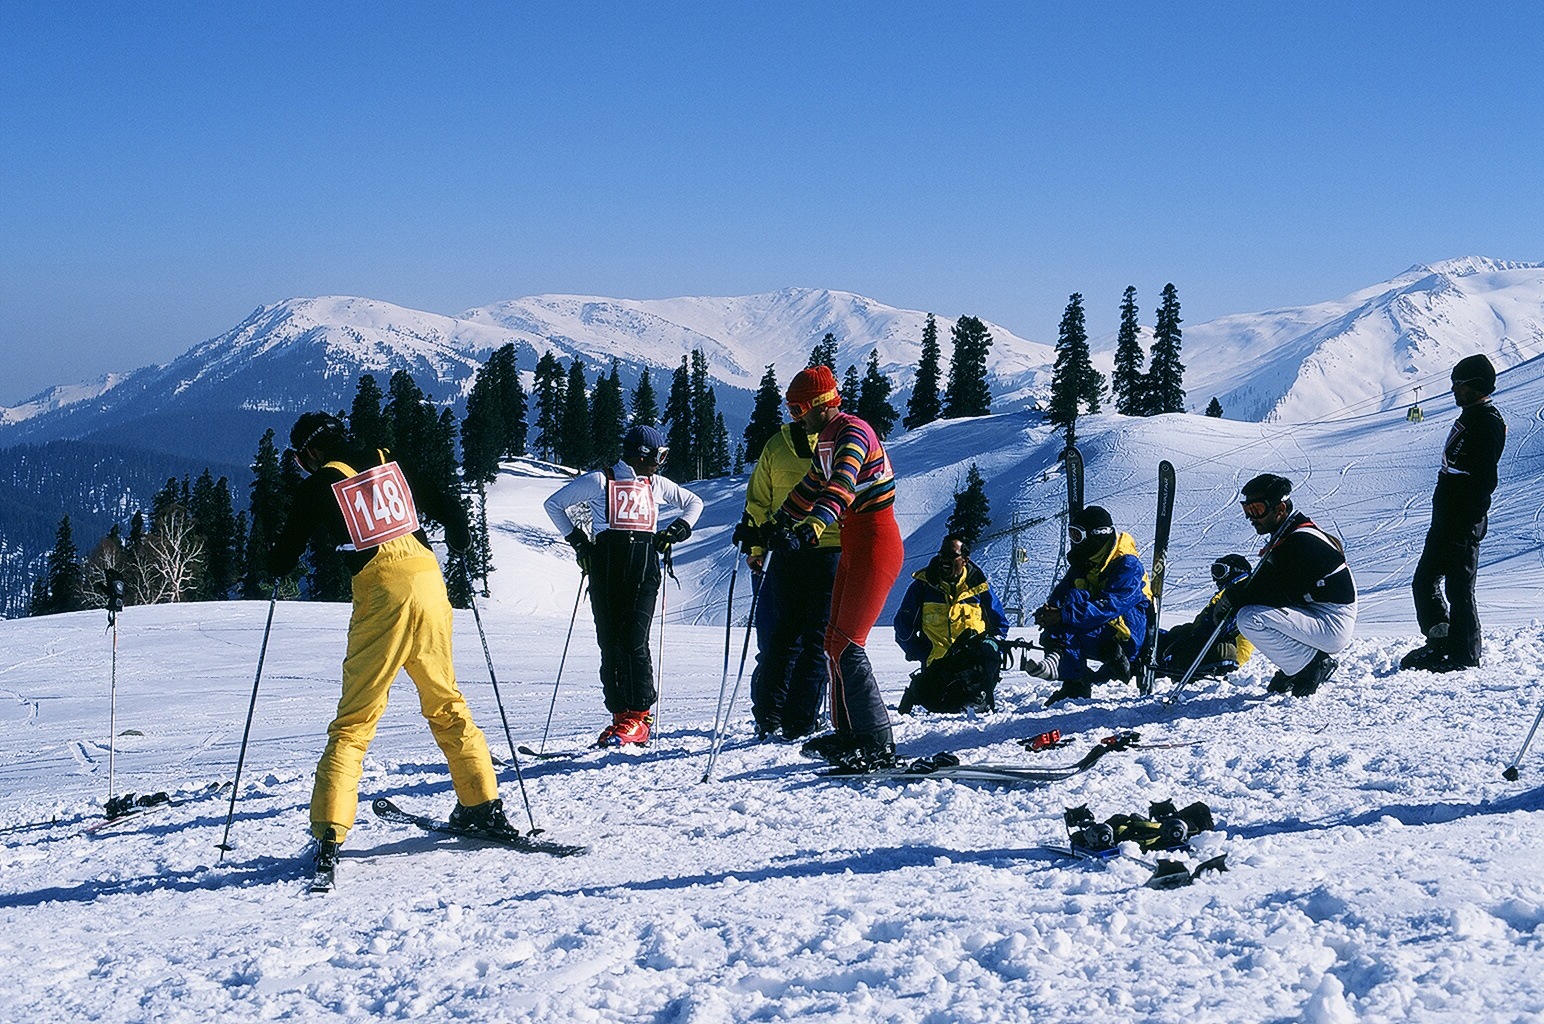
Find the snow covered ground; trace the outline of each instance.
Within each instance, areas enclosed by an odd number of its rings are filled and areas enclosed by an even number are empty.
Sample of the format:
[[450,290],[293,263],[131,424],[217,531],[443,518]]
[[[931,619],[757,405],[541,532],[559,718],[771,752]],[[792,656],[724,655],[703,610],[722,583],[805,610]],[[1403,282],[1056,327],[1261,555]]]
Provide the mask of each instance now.
[[[0,1021],[270,1020],[715,1021],[1525,1021],[1544,1015],[1544,739],[1524,759],[1520,783],[1501,779],[1544,697],[1540,501],[1544,374],[1533,362],[1505,373],[1497,400],[1513,426],[1492,533],[1481,553],[1486,665],[1448,676],[1392,671],[1414,640],[1407,581],[1422,537],[1436,455],[1453,413],[1431,401],[1422,425],[1391,414],[1294,429],[1177,416],[1137,422],[1108,416],[1082,422],[1089,495],[1149,545],[1156,459],[1173,459],[1181,478],[1166,623],[1188,619],[1205,595],[1210,557],[1254,544],[1231,499],[1239,481],[1267,468],[1293,477],[1301,505],[1345,539],[1365,597],[1363,625],[1335,680],[1312,699],[1259,698],[1270,667],[1258,662],[1170,707],[1119,685],[1046,711],[1046,684],[1009,672],[994,715],[898,718],[901,752],[1044,766],[1068,763],[1116,729],[1175,746],[1110,754],[1084,775],[1037,789],[923,780],[900,784],[822,779],[793,746],[751,744],[743,691],[713,781],[701,784],[724,664],[727,527],[738,518],[742,479],[703,486],[710,513],[683,551],[668,597],[660,738],[645,751],[521,761],[532,816],[556,839],[590,844],[589,856],[559,860],[431,836],[361,815],[330,896],[303,893],[310,775],[335,701],[347,608],[283,603],[276,608],[229,851],[220,858],[226,797],[173,806],[85,835],[107,793],[111,635],[100,612],[0,622],[0,928]],[[117,632],[115,790],[190,792],[233,775],[268,605],[239,603],[128,609]],[[499,568],[481,611],[515,743],[540,744],[579,577],[539,509],[557,474],[528,465],[510,468],[489,500]],[[932,425],[893,445],[911,571],[927,560],[971,460],[988,476],[995,522],[1044,519],[1020,534],[1026,600],[1036,604],[1054,568],[1062,485],[1049,433],[1025,415]],[[1161,799],[1208,802],[1219,823],[1183,861],[1226,854],[1230,870],[1166,892],[1147,888],[1143,865],[1065,863],[1039,848],[1062,839],[1061,810],[1085,802],[1101,818]],[[442,761],[402,684],[368,758],[361,796],[391,795],[407,808],[443,814],[453,802]],[[580,607],[546,747],[576,753],[603,724],[589,611]],[[509,753],[471,613],[458,613],[458,674],[496,753]],[[909,670],[882,626],[870,649],[892,705]],[[1015,542],[1009,534],[981,546],[978,559],[1002,588]],[[1031,754],[1013,741],[1054,728],[1076,741],[1064,749]],[[529,822],[512,770],[502,788],[517,825]],[[739,574],[735,619],[743,617],[747,578]]]

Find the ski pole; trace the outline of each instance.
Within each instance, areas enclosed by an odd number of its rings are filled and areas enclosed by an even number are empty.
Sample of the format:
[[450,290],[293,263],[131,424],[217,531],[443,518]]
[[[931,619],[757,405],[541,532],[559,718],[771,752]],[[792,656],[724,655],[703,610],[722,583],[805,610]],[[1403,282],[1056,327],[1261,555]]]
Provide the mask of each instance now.
[[116,658],[118,638],[117,615],[124,607],[125,585],[122,577],[116,570],[107,570],[106,579],[108,625],[112,632],[110,683],[109,767],[109,782],[108,803],[111,804],[114,796],[114,775],[116,724]]
[[549,709],[538,753],[544,753],[552,719],[559,686],[576,621],[579,605],[585,590],[587,571],[581,568],[581,577],[567,634],[555,680]]
[[463,570],[466,574],[469,601],[485,658],[502,725],[509,747],[512,762],[530,826],[531,835],[544,831],[535,825],[533,812],[524,781],[519,761],[497,679],[493,661],[480,615],[470,576],[463,561]]
[[1519,766],[1541,722],[1544,718],[1544,705],[1541,705],[1539,713],[1536,717],[1517,755],[1504,771],[1502,776],[1508,781],[1517,781],[1519,777]]
[[[761,573],[753,574],[752,581],[753,594],[749,609],[740,662],[734,687],[724,714],[724,729],[726,729],[743,677],[747,659],[750,636],[754,624],[760,589],[764,584],[766,568],[772,554],[768,551]],[[710,749],[708,762],[701,783],[709,782],[718,752],[722,747],[723,730],[716,729],[713,743]]]
[[723,668],[715,713],[714,736],[716,740],[723,711],[723,704],[728,684],[728,680],[732,643],[733,617],[732,613],[735,588],[738,574],[738,557],[736,557],[733,565],[726,606],[726,628],[723,661]]
[[656,665],[656,698],[654,706],[654,726],[651,731],[653,736],[658,736],[660,732],[659,724],[661,720],[663,664],[663,657],[665,633],[665,618],[667,606],[666,596],[667,590],[664,577],[660,583],[659,631],[658,630]]
[[276,577],[273,581],[271,598],[263,634],[255,676],[232,788],[231,799],[222,840],[218,847],[222,851],[218,860],[223,861],[224,852],[230,850],[229,839],[249,737],[254,715],[258,689],[278,596],[279,581]]

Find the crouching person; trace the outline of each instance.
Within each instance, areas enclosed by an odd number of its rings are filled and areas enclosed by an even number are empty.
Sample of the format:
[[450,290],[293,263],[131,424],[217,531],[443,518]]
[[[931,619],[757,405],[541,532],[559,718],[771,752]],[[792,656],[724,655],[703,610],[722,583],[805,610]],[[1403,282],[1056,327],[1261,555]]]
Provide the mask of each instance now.
[[[1132,660],[1142,645],[1150,625],[1152,602],[1147,575],[1130,534],[1116,531],[1109,513],[1100,506],[1088,506],[1075,516],[1069,527],[1068,571],[1052,591],[1045,605],[1033,614],[1042,631],[1043,658],[1026,657],[1021,667],[1032,676],[1064,683],[1047,700],[1047,705],[1069,698],[1090,696],[1092,683],[1112,680],[1127,681],[1132,677]],[[1088,660],[1100,661],[1100,668],[1090,673]]]
[[1356,587],[1339,541],[1318,528],[1304,513],[1293,510],[1290,480],[1266,473],[1249,480],[1240,492],[1244,514],[1259,535],[1268,537],[1258,569],[1247,581],[1227,587],[1216,606],[1222,614],[1234,610],[1240,632],[1279,669],[1267,686],[1267,692],[1309,696],[1331,677],[1339,664],[1332,655],[1345,648],[1352,637],[1357,613]]
[[924,663],[914,674],[897,710],[908,715],[916,704],[938,713],[957,713],[967,710],[995,710],[995,690],[1003,666],[1000,642],[1007,634],[1007,619],[982,570],[969,560],[970,546],[960,534],[945,536],[938,553],[923,570],[916,572],[893,621],[897,641],[908,660]]

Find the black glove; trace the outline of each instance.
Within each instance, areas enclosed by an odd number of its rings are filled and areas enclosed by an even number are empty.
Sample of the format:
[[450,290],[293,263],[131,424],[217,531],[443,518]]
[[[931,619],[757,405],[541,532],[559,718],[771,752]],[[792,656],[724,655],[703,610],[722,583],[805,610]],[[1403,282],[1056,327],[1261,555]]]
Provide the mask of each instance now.
[[767,538],[767,549],[780,553],[787,553],[814,547],[818,544],[818,537],[813,526],[806,523],[801,523],[791,528],[778,527]]
[[576,528],[564,538],[573,548],[576,555],[576,560],[583,574],[588,574],[594,545],[581,528]]
[[753,522],[748,511],[732,532],[731,541],[736,548],[744,554],[750,554],[752,548],[763,547],[762,540],[763,529]]
[[689,537],[692,531],[691,525],[682,518],[678,518],[665,529],[654,534],[653,545],[656,551],[663,553],[672,545]]
[[1036,625],[1044,629],[1059,627],[1062,621],[1062,615],[1058,608],[1047,605],[1036,609],[1032,616]]

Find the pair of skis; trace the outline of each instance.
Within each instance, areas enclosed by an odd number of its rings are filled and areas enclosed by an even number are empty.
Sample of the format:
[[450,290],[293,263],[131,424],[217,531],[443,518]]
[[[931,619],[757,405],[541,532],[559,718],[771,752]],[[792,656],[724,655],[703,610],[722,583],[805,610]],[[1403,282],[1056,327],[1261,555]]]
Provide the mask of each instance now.
[[[1158,636],[1176,484],[1176,473],[1172,462],[1164,460],[1159,463],[1157,504],[1154,537],[1149,575],[1152,604],[1148,630],[1133,668],[1139,694],[1152,694],[1156,679],[1156,648]],[[1069,446],[1063,453],[1068,493],[1068,523],[1072,521],[1084,508],[1084,466],[1081,454],[1075,446]]]
[[[372,800],[371,809],[383,821],[416,827],[426,832],[479,840],[522,853],[537,853],[560,857],[567,857],[585,854],[589,848],[581,845],[561,843],[541,838],[531,833],[491,833],[483,830],[458,827],[446,820],[405,811],[389,798],[382,797]],[[317,864],[307,885],[307,892],[317,894],[329,893],[336,887],[336,857],[327,862]]]

